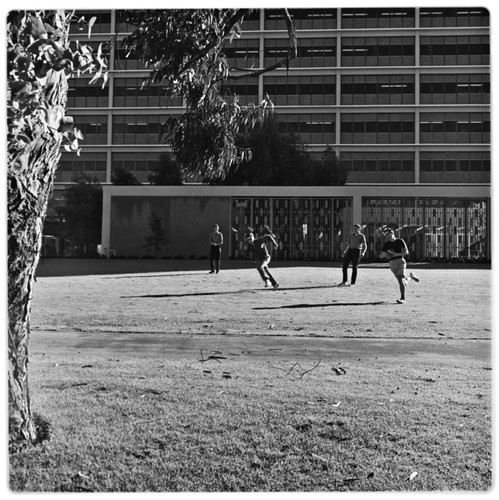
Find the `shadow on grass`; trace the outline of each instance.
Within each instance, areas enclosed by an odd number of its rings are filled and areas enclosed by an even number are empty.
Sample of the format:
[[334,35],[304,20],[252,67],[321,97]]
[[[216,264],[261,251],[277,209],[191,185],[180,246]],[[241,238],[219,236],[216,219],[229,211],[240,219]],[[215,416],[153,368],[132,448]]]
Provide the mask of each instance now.
[[[196,296],[205,296],[228,295],[246,293],[271,292],[275,291],[271,288],[265,288],[261,289],[248,289],[229,291],[205,292],[198,292],[178,294],[151,294],[135,296],[121,296],[121,298],[172,298]],[[289,291],[292,290],[326,289],[337,287],[336,285],[330,286],[326,286],[321,286],[297,287],[282,288],[274,292],[278,293],[283,290]]]
[[147,278],[145,279],[156,278],[162,278],[183,277],[187,276],[190,277],[198,275],[207,275],[212,273],[206,272],[192,272],[186,273],[164,272],[166,273],[155,275],[150,274],[146,275],[131,275],[121,276],[123,275],[103,277],[102,280],[113,280],[130,279]]
[[378,302],[336,302],[330,303],[308,304],[297,304],[280,306],[270,307],[254,307],[253,310],[260,310],[283,309],[308,308],[323,307],[348,306],[362,306],[377,305],[388,304],[385,302],[382,301]]

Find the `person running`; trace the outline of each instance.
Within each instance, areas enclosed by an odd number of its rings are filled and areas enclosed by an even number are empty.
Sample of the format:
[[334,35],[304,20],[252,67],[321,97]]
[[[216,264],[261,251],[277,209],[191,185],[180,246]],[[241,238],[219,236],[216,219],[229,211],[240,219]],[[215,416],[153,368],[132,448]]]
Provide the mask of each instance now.
[[277,247],[278,245],[272,234],[266,234],[256,239],[252,230],[248,230],[246,234],[246,239],[248,247],[248,252],[252,255],[256,262],[256,267],[266,287],[272,286],[275,290],[280,286],[269,271],[268,266],[271,260],[271,256],[266,245],[270,243]]
[[[388,227],[382,230],[386,241],[379,255],[382,259],[388,259],[391,270],[399,283],[400,297],[396,302],[400,304],[406,304],[405,292],[408,281],[405,275],[406,273],[406,262],[405,258],[409,253],[406,243],[403,239],[395,237],[394,230]],[[418,283],[420,279],[411,272],[409,274],[409,278]]]
[[215,224],[209,238],[210,248],[210,252],[209,257],[211,269],[210,273],[219,273],[220,268],[221,256],[221,249],[223,242],[223,236],[219,229],[219,225]]
[[[361,259],[364,255],[367,249],[366,237],[360,231],[361,227],[358,223],[353,226],[353,233],[349,235],[348,243],[343,253],[343,265],[342,269],[343,275],[343,281],[338,286],[355,286],[357,277],[357,269]],[[350,285],[347,284],[348,278],[348,267],[351,261],[352,265],[352,269]]]

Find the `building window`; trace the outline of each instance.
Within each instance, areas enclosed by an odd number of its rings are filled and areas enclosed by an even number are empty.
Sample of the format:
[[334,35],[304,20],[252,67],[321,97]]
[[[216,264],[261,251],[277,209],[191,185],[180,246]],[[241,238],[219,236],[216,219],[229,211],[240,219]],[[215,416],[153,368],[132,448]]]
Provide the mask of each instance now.
[[[324,29],[332,29],[336,28],[336,23],[337,13],[336,9],[289,9],[288,11],[297,30]],[[287,27],[284,14],[282,9],[265,9],[265,30],[287,30]]]
[[243,21],[242,26],[242,30],[243,32],[247,31],[260,30],[260,9],[255,9],[246,15]]
[[456,144],[475,143],[485,144],[490,143],[490,113],[471,113],[462,112],[458,113],[421,113],[420,118],[420,143],[452,143]]
[[182,106],[182,99],[179,97],[170,97],[166,95],[166,87],[161,85],[153,84],[142,85],[144,80],[143,78],[114,78],[114,107],[163,107]]
[[111,11],[96,11],[78,10],[77,17],[79,20],[83,16],[86,22],[80,26],[76,23],[71,22],[70,29],[70,34],[88,34],[88,24],[92,18],[96,18],[91,30],[92,34],[103,33],[111,33]]
[[279,132],[283,134],[293,134],[299,137],[302,142],[308,144],[330,144],[334,142],[335,124],[335,114],[322,113],[306,114],[301,113],[299,114],[281,114],[276,117],[276,121]]
[[411,8],[407,9],[399,8],[392,9],[384,8],[368,8],[364,9],[348,8],[341,9],[342,22],[342,28],[347,29],[382,28],[390,28],[415,27],[415,10]]
[[430,74],[426,75],[422,74],[420,78],[420,98],[421,104],[490,104],[490,75],[486,74],[457,74],[436,75]]
[[82,132],[84,139],[82,142],[83,145],[100,145],[107,144],[107,139],[108,119],[106,115],[74,115],[74,119],[75,127]]
[[145,63],[139,60],[137,54],[133,53],[129,53],[128,49],[122,48],[115,48],[115,55],[114,68],[117,70],[129,70],[146,69]]
[[420,65],[424,66],[439,65],[439,66],[452,65],[486,65],[490,64],[490,47],[489,36],[441,36],[421,37],[420,49],[421,55]]
[[343,152],[341,155],[341,162],[349,172],[414,172],[415,161],[413,152],[396,152],[392,153],[388,152]]
[[436,151],[428,152],[421,151],[420,156],[420,181],[423,183],[491,183],[490,172],[491,164],[490,157],[490,152],[486,151],[472,152],[453,152],[449,151],[441,152]]
[[370,144],[374,143],[383,144],[397,144],[414,143],[414,113],[409,113],[345,113],[341,115],[341,142],[344,144]]
[[[332,38],[298,38],[298,58],[291,60],[290,65],[296,67],[332,67],[336,66],[336,40]],[[287,57],[288,57],[288,39],[265,39],[264,62],[266,67],[270,66]]]
[[414,75],[342,75],[341,94],[341,104],[348,105],[406,104],[414,104],[415,100],[414,87]]
[[112,154],[112,173],[117,169],[123,169],[131,173],[142,183],[148,183],[148,176],[152,174],[157,167],[160,154],[159,152],[153,153],[146,153],[142,152],[138,153],[129,152],[125,153],[120,153],[116,152]]
[[227,59],[227,62],[230,68],[239,69],[251,68],[255,69],[260,67],[260,45],[258,39],[234,39],[233,41],[225,45],[223,51]]
[[229,100],[236,96],[238,97],[240,104],[245,105],[252,103],[256,103],[258,100],[258,79],[254,77],[245,77],[238,79],[231,79],[225,82],[221,85],[220,94]]
[[83,151],[79,156],[73,153],[62,153],[59,167],[56,171],[55,182],[72,182],[77,174],[84,174],[96,179],[101,183],[106,181],[107,156],[106,153],[87,152]]
[[486,26],[490,26],[489,11],[484,8],[463,8],[420,8],[420,27],[435,27]]
[[371,66],[413,66],[415,61],[414,58],[415,51],[414,42],[414,37],[346,37],[342,39],[341,60],[341,65],[345,67],[352,66],[358,67]]
[[420,168],[422,172],[432,172],[436,171],[455,172],[465,172],[467,173],[471,171],[490,172],[490,152],[420,152]]
[[264,78],[263,94],[268,94],[273,103],[277,106],[302,105],[334,105],[336,89],[335,80],[334,76],[268,76]]
[[71,79],[68,91],[67,104],[68,108],[102,107],[109,107],[109,86],[102,87],[102,82],[95,82],[90,84],[90,78],[80,77],[82,78]]
[[161,144],[162,124],[166,119],[164,115],[117,115],[113,117],[113,144]]

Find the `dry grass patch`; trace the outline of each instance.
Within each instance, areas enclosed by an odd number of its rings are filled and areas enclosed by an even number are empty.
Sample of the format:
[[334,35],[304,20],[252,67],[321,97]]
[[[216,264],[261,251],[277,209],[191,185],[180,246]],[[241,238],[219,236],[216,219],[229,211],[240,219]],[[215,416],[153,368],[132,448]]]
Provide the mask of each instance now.
[[[263,289],[256,271],[246,263],[210,276],[199,261],[196,268],[165,268],[173,263],[155,262],[149,273],[136,268],[150,263],[97,262],[99,270],[90,276],[81,265],[74,277],[67,270],[44,277],[40,274],[34,290],[30,374],[33,409],[53,424],[52,439],[10,457],[10,488],[17,492],[213,491],[485,491],[491,488],[492,464],[491,415],[491,272],[486,269],[419,268],[420,283],[410,287],[406,306],[396,306],[397,284],[387,267],[361,267],[357,287],[348,289],[335,288],[342,270],[326,266],[276,267],[274,272],[282,287],[277,291]],[[129,274],[105,274],[106,269],[133,266]]]

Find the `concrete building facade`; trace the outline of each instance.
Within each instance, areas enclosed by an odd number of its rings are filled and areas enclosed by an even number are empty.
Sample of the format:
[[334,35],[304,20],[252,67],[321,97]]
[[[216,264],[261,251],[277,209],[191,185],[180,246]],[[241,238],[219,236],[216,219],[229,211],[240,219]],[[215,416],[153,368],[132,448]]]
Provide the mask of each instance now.
[[[374,258],[379,242],[379,228],[389,224],[409,242],[413,259],[490,258],[491,141],[490,136],[490,14],[485,8],[405,8],[290,9],[298,35],[298,58],[292,61],[289,69],[278,69],[254,78],[243,78],[223,88],[225,92],[238,94],[242,103],[257,102],[267,93],[274,103],[281,133],[297,134],[311,153],[319,156],[328,146],[334,150],[348,171],[347,186],[282,188],[218,187],[203,185],[159,188],[147,185],[120,188],[111,184],[113,169],[126,168],[144,184],[166,146],[159,141],[160,124],[170,115],[183,112],[182,101],[164,96],[160,86],[140,88],[146,69],[135,59],[128,59],[118,43],[109,44],[110,76],[108,86],[89,85],[86,76],[73,81],[67,105],[86,138],[80,157],[64,153],[56,181],[56,198],[77,171],[94,175],[103,184],[104,196],[102,245],[124,256],[142,256],[148,253],[143,244],[151,210],[162,214],[170,243],[165,246],[163,256],[201,256],[207,253],[205,241],[213,223],[220,223],[230,241],[225,256],[237,258],[241,251],[240,230],[246,223],[261,231],[266,223],[279,233],[282,244],[274,258],[289,259],[338,259],[343,240],[354,222],[362,224],[369,242],[369,256]],[[243,36],[225,47],[230,64],[236,68],[264,68],[281,58],[288,44],[283,14],[277,9],[256,9],[243,24]],[[96,44],[123,37],[130,29],[123,21],[123,11],[81,12],[87,17],[96,16],[91,42]],[[74,38],[87,37],[74,32]]]

